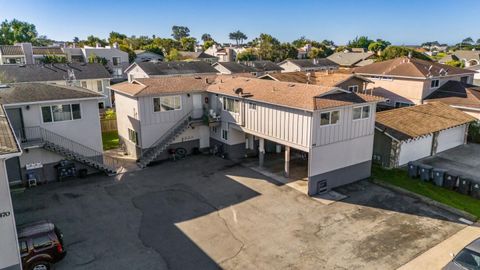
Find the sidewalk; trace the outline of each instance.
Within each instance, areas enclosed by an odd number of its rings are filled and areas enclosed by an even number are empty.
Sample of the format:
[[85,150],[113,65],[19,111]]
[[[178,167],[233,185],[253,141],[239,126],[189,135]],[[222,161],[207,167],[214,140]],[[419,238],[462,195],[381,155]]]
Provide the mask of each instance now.
[[452,260],[451,253],[457,254],[461,249],[474,240],[480,236],[480,227],[476,225],[466,227],[455,234],[414,259],[401,267],[397,270],[423,269],[421,270],[439,270]]

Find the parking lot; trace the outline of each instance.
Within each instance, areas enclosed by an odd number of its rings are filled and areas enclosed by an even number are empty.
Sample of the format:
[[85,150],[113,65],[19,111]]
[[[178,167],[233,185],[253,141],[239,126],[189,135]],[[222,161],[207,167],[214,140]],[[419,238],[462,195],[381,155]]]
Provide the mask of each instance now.
[[17,224],[46,218],[51,220],[63,230],[68,255],[57,265],[57,269],[292,269],[395,269],[465,227],[455,216],[406,196],[400,195],[365,181],[353,184],[337,190],[349,197],[343,201],[324,205],[289,187],[275,182],[249,169],[229,161],[213,157],[195,156],[176,162],[168,162],[112,178],[97,176],[41,186],[13,196]]

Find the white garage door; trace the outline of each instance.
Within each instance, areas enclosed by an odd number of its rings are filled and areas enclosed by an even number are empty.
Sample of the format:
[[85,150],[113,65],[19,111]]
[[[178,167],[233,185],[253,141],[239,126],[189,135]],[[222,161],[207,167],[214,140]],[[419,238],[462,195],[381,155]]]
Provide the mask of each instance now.
[[446,150],[463,144],[464,143],[465,125],[464,125],[448,129],[440,132],[438,136],[437,154],[438,153]]
[[401,166],[406,164],[410,161],[414,161],[425,157],[430,156],[431,152],[432,140],[432,135],[427,136],[407,142],[404,142],[401,144],[399,158],[399,165]]

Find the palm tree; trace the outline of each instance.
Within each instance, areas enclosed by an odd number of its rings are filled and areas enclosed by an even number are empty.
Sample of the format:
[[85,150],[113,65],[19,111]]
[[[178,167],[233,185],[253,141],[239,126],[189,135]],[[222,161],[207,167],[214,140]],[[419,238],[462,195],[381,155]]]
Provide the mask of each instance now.
[[204,42],[211,40],[213,40],[210,34],[206,33],[201,36],[201,40]]
[[246,40],[248,38],[244,33],[239,30],[236,31],[229,34],[229,38],[230,40],[234,40],[236,41],[236,45],[243,44],[244,40]]
[[467,44],[470,45],[475,42],[473,40],[471,37],[468,37],[462,40],[460,48],[464,47],[463,46],[463,44]]

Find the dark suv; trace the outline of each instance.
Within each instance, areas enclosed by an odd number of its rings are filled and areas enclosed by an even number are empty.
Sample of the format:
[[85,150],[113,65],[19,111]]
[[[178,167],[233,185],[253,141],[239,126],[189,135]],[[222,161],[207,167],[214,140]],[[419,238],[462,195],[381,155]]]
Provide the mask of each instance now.
[[22,225],[17,227],[17,231],[23,268],[25,270],[47,270],[52,269],[52,265],[65,257],[66,253],[63,243],[63,236],[59,229],[52,223],[48,221],[38,221],[38,222]]

